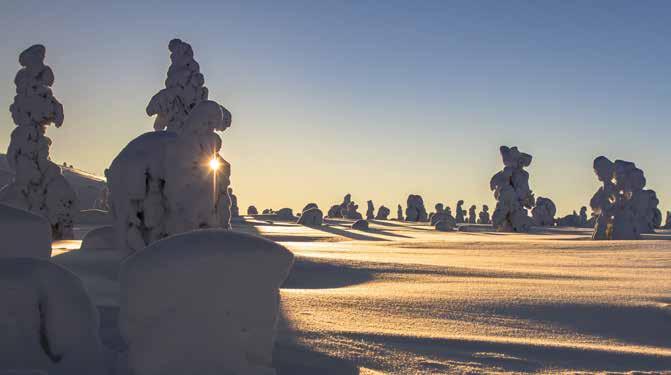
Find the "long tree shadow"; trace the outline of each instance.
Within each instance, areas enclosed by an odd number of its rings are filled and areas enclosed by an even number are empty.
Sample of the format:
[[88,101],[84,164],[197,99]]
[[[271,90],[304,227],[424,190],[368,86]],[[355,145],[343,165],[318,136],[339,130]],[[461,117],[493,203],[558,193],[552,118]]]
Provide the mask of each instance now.
[[317,374],[332,375],[358,375],[360,371],[357,365],[349,361],[331,356],[314,350],[299,342],[296,331],[284,312],[281,308],[278,323],[278,334],[275,343],[273,353],[273,365],[278,375],[313,375]]
[[364,283],[373,279],[373,273],[370,269],[349,267],[343,264],[334,264],[323,261],[301,257],[297,257],[288,277],[282,286],[283,289],[316,289],[339,288]]
[[372,223],[383,226],[398,227],[403,228],[407,228],[407,226],[405,225],[399,224],[395,222],[383,220],[379,220],[375,219],[376,220],[369,220],[370,223]]
[[405,222],[403,223],[408,223],[410,225],[406,225],[400,224],[396,222],[380,220],[369,220],[369,222],[375,224],[383,226],[395,227],[407,229],[423,230],[430,231],[434,231],[433,227],[422,228],[415,226],[421,224],[420,222]]
[[385,348],[400,350],[448,362],[460,362],[466,364],[480,364],[489,367],[496,367],[515,372],[535,372],[551,369],[558,369],[592,371],[657,371],[671,369],[671,357],[649,353],[628,353],[614,350],[529,344],[525,343],[512,343],[477,340],[428,338],[383,334],[340,333],[338,335],[356,342],[366,342],[376,344]]
[[634,344],[667,347],[671,347],[671,316],[667,309],[654,306],[630,306],[606,304],[584,304],[566,303],[564,304],[529,305],[517,305],[513,304],[494,308],[490,312],[495,315],[507,316],[549,324],[581,333]]
[[370,228],[366,231],[370,233],[376,234],[393,237],[402,238],[413,238],[413,237],[396,233],[395,233],[388,231],[375,228]]
[[377,237],[365,235],[364,234],[348,231],[331,226],[327,225],[324,225],[317,227],[312,228],[318,230],[339,236],[349,238],[354,240],[369,241],[389,241],[389,240]]

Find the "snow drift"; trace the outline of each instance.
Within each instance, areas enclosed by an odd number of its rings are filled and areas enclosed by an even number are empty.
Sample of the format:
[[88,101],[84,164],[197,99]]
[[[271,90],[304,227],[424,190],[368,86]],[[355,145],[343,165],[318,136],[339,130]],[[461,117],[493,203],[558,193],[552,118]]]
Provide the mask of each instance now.
[[2,204],[0,204],[0,258],[34,258],[48,260],[51,256],[51,228],[48,221],[42,217],[27,211]]
[[154,243],[141,252],[136,253],[122,264],[120,275],[121,290],[120,313],[120,330],[128,345],[129,368],[136,374],[271,374],[272,351],[279,306],[279,287],[287,276],[293,261],[293,254],[281,245],[256,236],[224,230],[208,229],[176,235]]
[[48,261],[24,258],[0,259],[0,329],[0,370],[21,370],[42,371],[51,375],[94,374],[107,374],[104,351],[98,335],[99,322],[97,312],[78,277],[63,268]]

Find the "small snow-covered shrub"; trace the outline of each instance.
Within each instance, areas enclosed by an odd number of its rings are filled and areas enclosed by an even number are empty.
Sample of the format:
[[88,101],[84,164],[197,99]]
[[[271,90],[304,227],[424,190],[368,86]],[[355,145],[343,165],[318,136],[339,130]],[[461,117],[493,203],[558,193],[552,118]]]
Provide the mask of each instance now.
[[435,223],[435,229],[438,231],[453,231],[456,226],[456,223],[454,219],[450,216],[446,216],[442,218],[440,218],[442,219]]
[[277,211],[276,215],[279,220],[294,220],[295,218],[293,211],[291,208],[281,208],[281,209]]
[[553,226],[555,221],[554,217],[557,211],[556,206],[551,199],[539,196],[536,200],[536,205],[531,211],[533,220],[535,225],[540,226]]
[[51,256],[51,228],[49,223],[46,219],[42,217],[27,211],[2,204],[0,204],[0,258],[35,258],[48,260]]
[[323,213],[318,207],[313,207],[303,211],[297,222],[297,224],[313,227],[321,226],[323,223]]
[[279,287],[287,276],[293,261],[293,254],[281,245],[260,237],[232,231],[207,229],[172,236],[157,242],[127,259],[122,265],[120,275],[121,290],[120,313],[120,330],[128,345],[129,368],[137,375],[160,374],[164,375],[203,374],[253,374],[268,373],[272,360],[272,351],[279,306]]
[[0,370],[20,370],[43,371],[51,375],[94,374],[107,374],[104,350],[98,335],[99,322],[97,312],[80,279],[65,269],[48,261],[24,258],[0,259],[0,331]]

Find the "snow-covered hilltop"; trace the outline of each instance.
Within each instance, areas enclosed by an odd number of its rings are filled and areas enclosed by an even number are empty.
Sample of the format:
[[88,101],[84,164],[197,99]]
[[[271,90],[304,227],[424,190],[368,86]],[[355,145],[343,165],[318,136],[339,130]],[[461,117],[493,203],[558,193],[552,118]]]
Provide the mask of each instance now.
[[[106,187],[106,183],[105,178],[76,168],[72,166],[68,166],[61,164],[60,167],[63,175],[67,181],[76,193],[79,203],[79,208],[83,210],[87,209],[94,208],[97,201]],[[15,174],[8,166],[6,155],[0,153],[0,188],[11,183]]]

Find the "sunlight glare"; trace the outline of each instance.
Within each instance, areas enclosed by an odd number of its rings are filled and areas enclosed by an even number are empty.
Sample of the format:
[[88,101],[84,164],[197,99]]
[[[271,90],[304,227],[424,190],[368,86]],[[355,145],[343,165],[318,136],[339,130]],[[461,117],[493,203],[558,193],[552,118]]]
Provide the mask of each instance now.
[[221,165],[220,161],[216,157],[216,156],[209,161],[209,166],[212,171],[218,171]]

